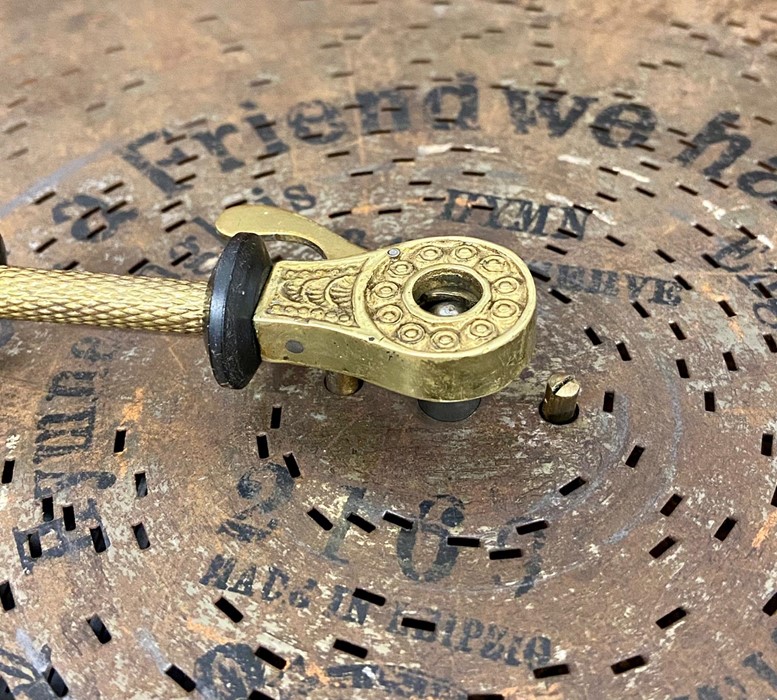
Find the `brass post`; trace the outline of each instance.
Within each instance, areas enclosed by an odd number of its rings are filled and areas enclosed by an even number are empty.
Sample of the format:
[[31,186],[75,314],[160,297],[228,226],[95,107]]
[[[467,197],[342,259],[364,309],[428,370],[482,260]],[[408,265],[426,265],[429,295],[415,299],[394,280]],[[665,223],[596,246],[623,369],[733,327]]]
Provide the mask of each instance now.
[[541,408],[541,413],[544,419],[555,424],[562,424],[570,422],[577,416],[577,401],[580,391],[580,386],[573,376],[565,373],[555,373],[547,380],[545,395]]

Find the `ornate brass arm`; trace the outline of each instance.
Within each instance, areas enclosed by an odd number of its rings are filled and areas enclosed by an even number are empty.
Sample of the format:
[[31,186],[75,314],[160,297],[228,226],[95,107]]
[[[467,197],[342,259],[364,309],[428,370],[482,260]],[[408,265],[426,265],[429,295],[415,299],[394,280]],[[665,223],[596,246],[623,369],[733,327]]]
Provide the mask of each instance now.
[[[526,266],[515,253],[496,244],[465,237],[430,238],[402,243],[387,249],[367,252],[304,217],[270,207],[245,205],[224,211],[216,223],[218,230],[232,237],[219,260],[209,283],[73,272],[32,270],[0,266],[0,317],[180,333],[205,332],[214,372],[220,383],[238,388],[246,385],[261,359],[309,366],[353,376],[403,394],[429,401],[464,401],[496,392],[514,380],[529,361],[533,350],[536,302],[534,284]],[[304,243],[331,259],[270,262],[261,237]]]

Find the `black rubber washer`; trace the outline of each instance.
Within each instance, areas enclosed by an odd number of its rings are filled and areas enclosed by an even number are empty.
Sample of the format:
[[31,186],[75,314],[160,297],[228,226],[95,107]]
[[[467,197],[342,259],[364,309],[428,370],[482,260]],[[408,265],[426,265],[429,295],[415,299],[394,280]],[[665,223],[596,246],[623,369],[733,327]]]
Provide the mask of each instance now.
[[1,235],[0,237],[0,266],[7,266],[7,254],[3,240]]
[[265,245],[259,236],[249,233],[240,233],[231,238],[218,260],[209,280],[208,291],[208,320],[205,337],[214,376],[220,385],[236,389],[244,388],[249,382],[261,363],[260,347],[253,324],[253,317],[263,290],[272,268],[272,264]]

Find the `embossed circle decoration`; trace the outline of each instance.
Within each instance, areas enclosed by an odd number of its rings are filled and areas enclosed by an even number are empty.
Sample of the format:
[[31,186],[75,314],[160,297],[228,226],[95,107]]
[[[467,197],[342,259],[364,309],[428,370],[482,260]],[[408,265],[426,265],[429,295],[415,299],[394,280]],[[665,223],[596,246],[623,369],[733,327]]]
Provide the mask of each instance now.
[[[357,288],[355,298],[363,298],[368,317],[385,336],[400,345],[423,351],[441,353],[479,348],[501,335],[520,328],[525,316],[529,294],[526,274],[511,252],[481,241],[482,250],[459,239],[440,239],[430,243],[411,242],[395,246],[401,252],[398,258],[388,256],[375,267],[363,293]],[[470,277],[481,289],[480,299],[467,311],[455,317],[437,317],[423,310],[413,298],[412,290],[416,281],[428,273],[451,270]]]

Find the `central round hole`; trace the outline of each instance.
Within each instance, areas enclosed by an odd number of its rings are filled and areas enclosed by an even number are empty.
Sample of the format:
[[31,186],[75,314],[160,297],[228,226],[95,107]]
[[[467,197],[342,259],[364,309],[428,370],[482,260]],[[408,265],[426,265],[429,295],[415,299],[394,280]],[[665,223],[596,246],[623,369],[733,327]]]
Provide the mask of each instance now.
[[480,300],[483,294],[482,286],[475,277],[468,273],[457,270],[433,270],[421,276],[415,283],[412,291],[415,302],[424,310],[437,316],[456,316],[469,310]]

